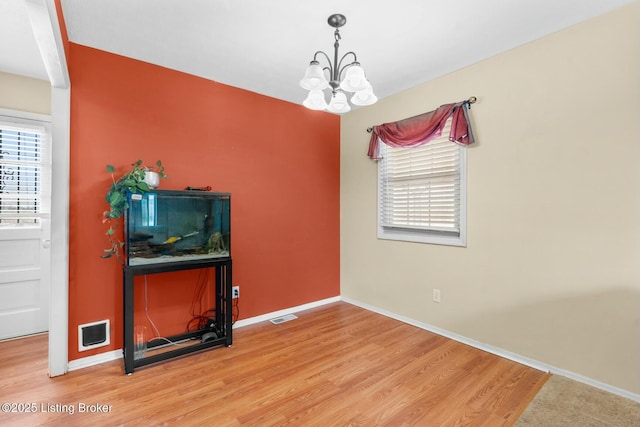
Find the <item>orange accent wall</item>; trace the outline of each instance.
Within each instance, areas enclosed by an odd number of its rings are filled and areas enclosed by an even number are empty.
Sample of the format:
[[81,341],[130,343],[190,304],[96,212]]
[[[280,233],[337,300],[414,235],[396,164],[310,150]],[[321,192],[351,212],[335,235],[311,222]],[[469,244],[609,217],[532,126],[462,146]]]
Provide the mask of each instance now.
[[[113,259],[100,259],[107,242],[101,214],[107,207],[104,197],[111,180],[104,166],[111,163],[122,172],[133,162],[142,159],[147,163],[162,160],[169,178],[160,182],[163,189],[183,189],[187,186],[212,186],[214,190],[232,193],[231,213],[233,282],[241,287],[239,319],[246,318],[339,295],[339,156],[340,120],[338,116],[308,110],[304,107],[139,61],[70,43],[68,63],[71,77],[71,121],[69,325],[69,360],[122,348],[122,267]],[[147,276],[149,314],[164,336],[185,328],[197,284],[204,278],[194,271]],[[112,331],[111,346],[79,353],[77,347],[77,325],[109,318]],[[144,285],[139,277],[136,287],[136,324],[143,315]]]
[[58,21],[63,45],[65,53],[65,57],[69,57],[69,40],[63,13],[62,5],[61,4],[61,0],[54,0],[54,4]]

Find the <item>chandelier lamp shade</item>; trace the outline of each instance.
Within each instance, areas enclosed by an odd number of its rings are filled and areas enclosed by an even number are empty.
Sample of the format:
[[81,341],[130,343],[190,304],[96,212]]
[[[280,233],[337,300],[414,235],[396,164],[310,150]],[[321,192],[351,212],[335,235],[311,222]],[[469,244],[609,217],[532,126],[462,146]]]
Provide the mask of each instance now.
[[[352,93],[350,100],[353,105],[364,106],[374,104],[377,100],[371,85],[367,79],[364,71],[357,59],[356,54],[352,51],[345,53],[339,60],[339,43],[341,39],[339,28],[346,24],[346,16],[339,14],[333,14],[328,19],[328,24],[335,29],[335,36],[333,60],[323,51],[316,51],[300,83],[301,87],[309,91],[307,98],[302,102],[305,107],[315,110],[327,110],[333,113],[345,113],[350,111],[351,107],[347,99],[347,92]],[[331,98],[329,103],[326,102],[324,90],[329,88],[331,92]],[[320,63],[319,59],[325,59],[328,65],[322,67]]]

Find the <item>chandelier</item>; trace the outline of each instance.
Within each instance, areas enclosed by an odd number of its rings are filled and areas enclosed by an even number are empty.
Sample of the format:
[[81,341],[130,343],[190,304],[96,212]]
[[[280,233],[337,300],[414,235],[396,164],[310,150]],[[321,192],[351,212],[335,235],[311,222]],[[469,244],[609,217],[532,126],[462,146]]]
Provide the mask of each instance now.
[[[339,43],[341,39],[338,29],[346,24],[346,17],[341,14],[333,14],[328,19],[328,24],[335,29],[334,57],[332,62],[329,56],[324,51],[317,51],[306,70],[304,77],[300,82],[300,86],[309,91],[307,98],[302,102],[305,107],[315,110],[327,110],[333,113],[347,113],[351,108],[347,99],[346,92],[354,93],[350,100],[353,105],[364,106],[374,104],[377,100],[371,85],[365,76],[364,71],[357,59],[356,54],[351,51],[346,53],[338,60]],[[327,104],[323,90],[331,87],[331,98],[329,103]],[[328,66],[321,67],[318,56],[326,58]],[[347,57],[352,57],[353,61],[342,65]],[[328,71],[329,80],[326,78],[325,71]]]

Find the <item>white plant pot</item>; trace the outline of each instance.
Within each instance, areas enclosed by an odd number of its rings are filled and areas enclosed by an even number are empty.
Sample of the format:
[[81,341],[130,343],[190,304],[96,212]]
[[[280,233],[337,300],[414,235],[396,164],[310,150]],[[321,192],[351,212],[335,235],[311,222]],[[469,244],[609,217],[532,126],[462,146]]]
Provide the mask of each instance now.
[[160,178],[158,173],[153,171],[145,171],[145,173],[144,182],[152,189],[158,188],[159,184]]

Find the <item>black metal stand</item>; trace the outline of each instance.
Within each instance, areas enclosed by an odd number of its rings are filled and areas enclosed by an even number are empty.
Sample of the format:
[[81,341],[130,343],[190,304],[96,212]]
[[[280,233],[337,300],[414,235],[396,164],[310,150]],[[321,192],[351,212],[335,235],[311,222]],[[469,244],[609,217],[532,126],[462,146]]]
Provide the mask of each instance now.
[[[125,370],[125,374],[131,374],[136,368],[201,350],[223,345],[232,346],[232,300],[231,296],[232,278],[232,264],[231,257],[223,258],[190,261],[129,266],[123,268],[124,314],[124,339],[123,350]],[[134,280],[135,276],[150,274],[156,274],[175,271],[197,269],[201,268],[215,268],[215,300],[216,304],[215,315],[215,323],[219,329],[212,339],[202,339],[203,335],[211,332],[210,328],[167,337],[172,343],[188,339],[201,339],[200,343],[183,346],[157,354],[134,359]],[[165,344],[162,340],[147,341],[147,351]]]

